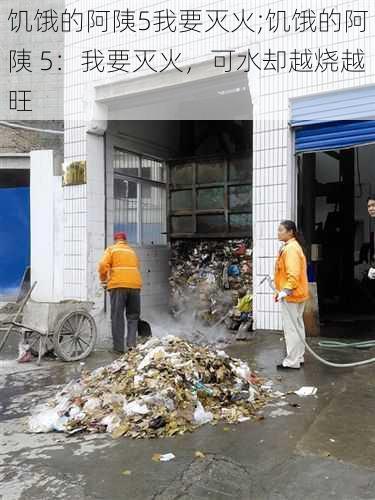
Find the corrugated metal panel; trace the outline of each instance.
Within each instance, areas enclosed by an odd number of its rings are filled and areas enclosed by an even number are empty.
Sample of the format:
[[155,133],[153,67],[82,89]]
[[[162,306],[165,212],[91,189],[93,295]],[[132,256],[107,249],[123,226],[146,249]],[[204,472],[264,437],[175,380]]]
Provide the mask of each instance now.
[[355,121],[343,121],[318,124],[301,127],[296,127],[295,138],[295,148],[296,152],[318,151],[335,150],[367,144],[375,142],[375,120],[357,120]]
[[26,268],[30,266],[30,189],[27,187],[19,187],[15,188],[0,188],[0,263],[0,300],[11,300],[18,295],[19,287]]
[[375,142],[375,86],[365,86],[357,89],[340,91],[304,97],[292,101],[291,109],[292,117],[291,124],[296,130],[296,142],[295,146],[296,152],[311,151],[333,150],[351,147]]
[[366,86],[357,89],[340,91],[303,97],[293,100],[291,104],[291,118],[292,126],[297,126],[310,125],[316,123],[347,120],[375,120],[375,86]]

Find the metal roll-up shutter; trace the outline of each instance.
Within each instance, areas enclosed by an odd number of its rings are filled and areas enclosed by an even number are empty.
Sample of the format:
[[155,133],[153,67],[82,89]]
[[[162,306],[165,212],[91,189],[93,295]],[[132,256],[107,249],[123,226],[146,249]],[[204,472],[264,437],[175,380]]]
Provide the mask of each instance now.
[[342,149],[375,142],[375,85],[351,90],[341,91],[305,97],[293,100],[291,105],[292,119],[291,124],[295,131],[295,147],[296,153],[312,151],[321,151]]
[[343,149],[375,142],[375,120],[367,121],[358,120],[356,121],[346,121],[332,122],[300,127],[296,129],[295,140],[295,146],[296,152],[321,151]]

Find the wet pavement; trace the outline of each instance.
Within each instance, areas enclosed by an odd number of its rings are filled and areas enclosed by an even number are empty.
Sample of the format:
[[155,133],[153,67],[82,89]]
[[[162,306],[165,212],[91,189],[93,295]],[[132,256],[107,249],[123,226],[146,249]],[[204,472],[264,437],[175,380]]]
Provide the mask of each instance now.
[[[236,425],[205,426],[192,434],[158,440],[114,440],[108,435],[78,435],[67,437],[58,433],[35,435],[27,433],[26,418],[35,407],[57,391],[57,386],[78,376],[84,365],[45,361],[38,368],[35,364],[19,365],[13,361],[16,351],[9,350],[0,360],[0,498],[5,500],[84,499],[175,500],[200,499],[271,500],[294,499],[375,499],[375,388],[374,365],[355,369],[332,369],[324,366],[307,356],[305,367],[299,371],[277,372],[275,368],[283,353],[283,343],[279,334],[261,332],[251,342],[235,345],[227,350],[230,354],[248,361],[264,376],[273,380],[277,389],[284,392],[312,385],[318,388],[317,397],[299,398],[295,394],[266,408],[264,420]],[[348,349],[344,352],[325,351],[324,355],[332,360],[345,362],[375,356],[372,351],[357,351]],[[97,350],[84,366],[94,368],[112,360],[114,355]],[[173,452],[177,459],[167,463],[152,462],[152,454]],[[199,450],[205,454],[205,459],[196,459],[194,453]]]

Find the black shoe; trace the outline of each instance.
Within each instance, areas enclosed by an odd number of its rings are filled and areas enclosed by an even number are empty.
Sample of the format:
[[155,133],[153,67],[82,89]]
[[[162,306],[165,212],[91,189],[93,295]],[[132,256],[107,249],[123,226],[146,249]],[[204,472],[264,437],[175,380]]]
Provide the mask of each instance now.
[[282,364],[278,364],[277,367],[278,370],[297,370],[300,368],[294,368],[285,366]]
[[116,349],[112,349],[111,353],[112,351],[114,354],[118,354],[121,355],[125,354],[125,351],[124,350]]

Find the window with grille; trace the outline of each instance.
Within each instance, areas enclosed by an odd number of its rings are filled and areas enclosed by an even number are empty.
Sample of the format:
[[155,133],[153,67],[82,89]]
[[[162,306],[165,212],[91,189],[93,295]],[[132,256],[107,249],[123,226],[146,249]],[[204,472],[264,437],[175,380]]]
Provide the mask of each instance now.
[[166,203],[165,162],[115,148],[113,157],[114,179],[114,231],[126,231],[130,243],[144,245],[166,245]]

